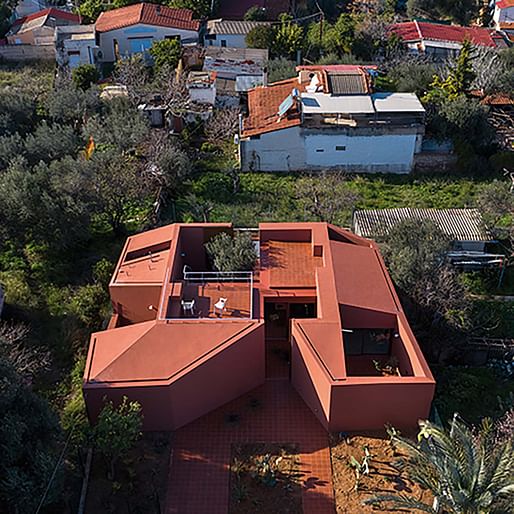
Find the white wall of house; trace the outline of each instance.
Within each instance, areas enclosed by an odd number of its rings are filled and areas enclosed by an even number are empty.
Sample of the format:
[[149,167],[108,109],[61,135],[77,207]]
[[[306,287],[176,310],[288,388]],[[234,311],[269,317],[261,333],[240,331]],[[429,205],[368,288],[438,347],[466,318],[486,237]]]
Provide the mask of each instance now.
[[401,173],[410,171],[412,167],[414,154],[416,146],[416,134],[367,135],[357,136],[330,134],[313,134],[305,133],[306,163],[307,167],[347,167],[352,168],[362,167],[364,171],[388,171]]
[[246,35],[242,34],[215,34],[212,36],[214,39],[205,39],[205,45],[208,46],[226,47],[233,48],[246,48]]
[[76,40],[65,40],[63,43],[63,48],[56,51],[58,65],[67,66],[71,69],[84,64],[95,64],[96,60],[96,53],[98,48],[96,44],[94,37],[90,39]]
[[286,129],[280,130],[269,133],[261,134],[258,138],[242,140],[240,144],[240,152],[241,164],[243,171],[289,171],[305,169],[305,148],[300,126]]
[[161,40],[167,37],[179,37],[182,43],[193,43],[198,41],[198,32],[194,31],[141,24],[133,25],[133,26],[110,31],[99,34],[99,44],[102,54],[101,61],[106,62],[113,62],[116,60],[114,50],[114,41],[117,40],[118,50],[121,57],[128,56],[149,49],[155,40]]
[[354,135],[327,133],[294,127],[261,135],[258,139],[243,139],[240,143],[241,166],[244,171],[289,171],[321,168],[340,167],[357,172],[378,172],[407,173],[412,170],[414,157],[419,137],[415,134]]
[[493,15],[493,20],[496,24],[496,28],[499,29],[499,23],[514,23],[514,6],[501,9],[496,5]]

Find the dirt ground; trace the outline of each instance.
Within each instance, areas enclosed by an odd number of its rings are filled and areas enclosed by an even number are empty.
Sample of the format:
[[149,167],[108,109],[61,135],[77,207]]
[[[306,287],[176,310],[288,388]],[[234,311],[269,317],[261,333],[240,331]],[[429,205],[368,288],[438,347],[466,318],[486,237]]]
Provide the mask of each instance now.
[[230,501],[229,514],[302,514],[302,505],[300,461],[296,447],[292,445],[278,445],[257,443],[255,444],[239,444],[233,446],[232,451],[230,482]]
[[86,504],[86,514],[157,514],[164,511],[165,505],[170,451],[171,433],[161,432],[144,434],[141,439],[127,457],[118,462],[114,481],[107,479],[108,465],[99,453],[94,453]]
[[[404,493],[430,503],[433,501],[430,493],[411,482],[392,467],[391,463],[397,460],[389,443],[389,437],[381,434],[370,434],[368,435],[357,435],[340,438],[336,436],[331,436],[331,454],[333,473],[333,483],[337,510],[337,514],[359,514],[384,512],[384,508],[374,507],[362,504],[363,501],[377,494],[389,494]],[[365,453],[364,447],[367,447],[371,457],[369,461],[370,474],[361,476],[357,491],[355,490],[356,476],[354,469],[349,465],[352,456],[361,464]],[[392,512],[408,512],[403,510],[395,510]]]

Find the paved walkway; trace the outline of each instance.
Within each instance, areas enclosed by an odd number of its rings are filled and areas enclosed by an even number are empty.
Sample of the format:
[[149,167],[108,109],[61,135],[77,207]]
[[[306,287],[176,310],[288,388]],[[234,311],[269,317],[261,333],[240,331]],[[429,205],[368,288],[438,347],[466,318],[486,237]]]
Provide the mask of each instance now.
[[[283,367],[274,365],[276,371],[264,385],[191,423],[174,434],[169,482],[166,514],[227,514],[229,501],[229,470],[232,444],[237,443],[267,442],[295,444],[299,448],[304,487],[302,492],[303,504],[303,514],[335,514],[331,473],[330,453],[327,433],[287,380],[283,378]],[[233,422],[233,416],[237,416],[237,422]]]

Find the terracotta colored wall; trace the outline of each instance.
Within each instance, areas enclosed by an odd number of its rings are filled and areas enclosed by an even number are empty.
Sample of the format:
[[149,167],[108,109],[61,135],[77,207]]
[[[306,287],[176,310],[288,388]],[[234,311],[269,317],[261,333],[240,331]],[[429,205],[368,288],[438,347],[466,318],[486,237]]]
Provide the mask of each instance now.
[[311,229],[285,230],[279,230],[261,230],[260,235],[260,241],[263,242],[270,240],[274,240],[292,242],[311,242]]
[[400,338],[393,338],[391,346],[391,356],[395,356],[398,361],[398,365],[400,372],[402,376],[406,376],[413,375],[413,368],[408,355],[405,347],[403,343]]
[[329,380],[321,366],[295,327],[293,326],[292,348],[291,361],[291,383],[318,419],[323,426],[328,427],[328,415],[330,407],[330,385]]
[[[161,287],[158,283],[153,285],[110,285],[110,291],[111,299],[115,312],[131,322],[136,323],[155,319],[156,315],[156,310],[149,310],[149,304],[157,308],[159,307]],[[119,307],[121,304],[121,313]]]
[[132,401],[137,401],[142,405],[143,421],[143,429],[148,431],[163,430],[169,430],[173,422],[171,405],[169,399],[169,390],[166,386],[160,387],[154,386],[152,387],[141,387],[117,388],[111,387],[88,389],[84,391],[84,396],[86,403],[87,410],[90,421],[95,422],[103,406],[105,397],[116,405],[120,403],[123,397],[126,396]]
[[331,410],[329,425],[329,431],[383,430],[385,424],[390,424],[400,429],[415,428],[418,420],[427,418],[429,414],[431,403],[436,384],[417,382],[413,378],[411,383],[360,383],[355,379],[350,379],[344,384],[332,387]]
[[168,386],[159,386],[120,388],[116,387],[89,388],[84,391],[89,418],[94,421],[101,410],[104,396],[116,403],[125,395],[131,400],[137,400],[142,406],[144,430],[174,430],[184,425],[262,384],[265,379],[264,325],[260,324],[257,328],[217,355]]
[[260,323],[259,327],[216,356],[211,358],[199,367],[186,375],[170,386],[170,399],[173,415],[173,430],[184,425],[260,385],[265,381],[265,362],[264,325]]
[[363,309],[346,305],[340,305],[340,310],[341,320],[343,328],[351,329],[364,328],[396,328],[396,315]]

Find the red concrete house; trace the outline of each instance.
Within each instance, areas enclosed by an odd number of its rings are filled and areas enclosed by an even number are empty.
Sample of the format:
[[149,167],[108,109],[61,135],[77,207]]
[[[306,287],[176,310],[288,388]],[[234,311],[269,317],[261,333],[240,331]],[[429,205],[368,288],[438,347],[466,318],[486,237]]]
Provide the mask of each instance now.
[[[145,430],[171,430],[176,429],[262,384],[267,377],[266,356],[275,341],[284,341],[288,356],[290,381],[328,431],[348,431],[383,428],[386,422],[405,429],[414,426],[418,419],[428,417],[435,386],[434,380],[410,328],[376,244],[347,231],[325,223],[260,223],[255,242],[260,258],[254,272],[215,273],[210,270],[204,244],[221,231],[232,231],[231,224],[174,224],[129,237],[109,286],[114,312],[107,330],[91,335],[83,388],[90,420],[96,419],[105,397],[116,402],[124,395],[142,404]],[[384,376],[381,370],[392,358],[397,369],[394,376]],[[221,298],[226,299],[224,307],[219,308]]]

